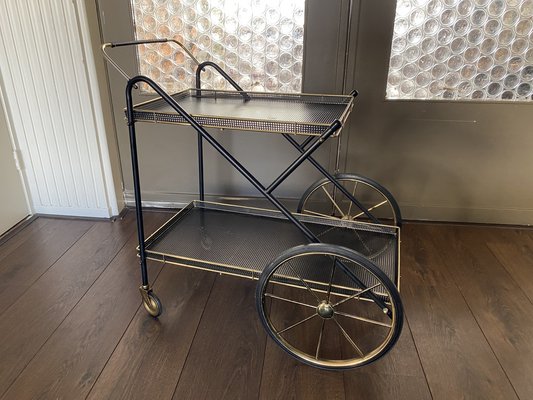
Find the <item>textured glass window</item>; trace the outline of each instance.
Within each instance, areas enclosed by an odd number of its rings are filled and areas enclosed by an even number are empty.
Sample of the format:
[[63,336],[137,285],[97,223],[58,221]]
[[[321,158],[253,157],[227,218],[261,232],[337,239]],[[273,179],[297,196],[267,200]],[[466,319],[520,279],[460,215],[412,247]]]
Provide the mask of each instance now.
[[[172,38],[184,44],[200,62],[208,60],[216,62],[245,90],[277,92],[301,92],[303,51],[305,0],[132,0],[136,39]],[[138,46],[138,53],[140,73],[152,78],[171,93],[195,86],[194,74],[195,65],[187,55],[172,43]],[[230,89],[225,80],[213,69],[207,68],[202,77],[202,88]]]
[[533,91],[533,0],[398,0],[396,14],[387,86],[387,99],[446,99],[469,100],[531,100]]

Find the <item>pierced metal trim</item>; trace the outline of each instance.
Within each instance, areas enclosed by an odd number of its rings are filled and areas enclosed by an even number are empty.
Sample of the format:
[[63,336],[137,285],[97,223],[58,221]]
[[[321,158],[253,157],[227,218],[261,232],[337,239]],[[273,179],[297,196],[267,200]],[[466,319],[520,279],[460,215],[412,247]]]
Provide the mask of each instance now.
[[[266,102],[281,102],[286,103],[288,109],[296,108],[294,120],[278,120],[226,115],[212,115],[201,113],[191,112],[191,116],[201,125],[207,128],[240,130],[247,131],[313,136],[320,136],[336,119],[344,125],[353,107],[354,96],[345,95],[330,95],[252,92],[248,91],[249,102],[259,101]],[[136,105],[134,107],[133,113],[135,121],[169,124],[190,125],[184,118],[172,109],[161,111],[160,106],[168,107],[159,97]],[[192,88],[177,93],[171,96],[178,102],[193,98],[199,101],[203,99],[220,102],[237,100],[242,101],[242,92],[217,90],[197,89]],[[297,111],[297,107],[305,104],[314,106],[313,110]],[[340,130],[333,135],[338,137]],[[338,106],[343,106],[340,111]],[[335,108],[327,106],[336,106]]]

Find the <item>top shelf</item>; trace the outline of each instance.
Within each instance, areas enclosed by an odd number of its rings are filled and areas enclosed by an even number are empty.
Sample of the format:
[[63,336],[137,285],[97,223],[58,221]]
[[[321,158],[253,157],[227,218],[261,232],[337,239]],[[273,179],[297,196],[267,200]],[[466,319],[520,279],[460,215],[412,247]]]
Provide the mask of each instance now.
[[[329,95],[227,91],[200,89],[188,89],[172,95],[173,99],[201,125],[207,128],[213,128],[314,136],[322,134],[331,124],[338,119],[343,125],[352,110],[354,97],[350,95]],[[161,97],[152,100],[135,105],[133,111],[135,120],[141,122],[152,122],[185,125],[190,124],[168,104]]]

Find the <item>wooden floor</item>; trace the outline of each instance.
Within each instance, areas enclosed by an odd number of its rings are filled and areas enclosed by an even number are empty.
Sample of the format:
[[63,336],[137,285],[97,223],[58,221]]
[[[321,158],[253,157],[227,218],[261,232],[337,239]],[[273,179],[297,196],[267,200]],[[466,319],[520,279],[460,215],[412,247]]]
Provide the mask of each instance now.
[[[254,282],[210,273],[154,264],[149,267],[155,290],[164,303],[164,313],[157,321],[148,316],[140,302],[134,215],[130,212],[122,221],[108,222],[65,219],[39,218],[0,246],[0,395],[2,399],[312,399],[533,399],[533,230],[523,229],[412,223],[402,228],[401,269],[402,275],[401,292],[406,314],[403,332],[397,345],[387,356],[372,365],[342,373],[317,370],[295,362],[268,339],[256,314],[254,303]],[[161,212],[150,212],[146,218],[146,230],[152,231],[170,216]]]

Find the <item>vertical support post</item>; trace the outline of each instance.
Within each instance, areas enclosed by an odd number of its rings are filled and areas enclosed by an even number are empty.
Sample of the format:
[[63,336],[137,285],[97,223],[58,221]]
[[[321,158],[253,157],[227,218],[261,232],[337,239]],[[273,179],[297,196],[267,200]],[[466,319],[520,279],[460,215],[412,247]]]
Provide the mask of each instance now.
[[127,113],[127,122],[129,129],[130,148],[132,165],[135,204],[136,212],[137,232],[138,236],[142,286],[147,288],[149,285],[146,260],[144,226],[143,221],[142,204],[140,182],[138,159],[137,146],[136,141],[135,122],[133,115],[132,89],[135,84],[131,79],[127,84],[126,91]]
[[201,201],[205,201],[204,182],[204,172],[203,149],[203,140],[202,136],[199,132],[198,135],[198,167],[199,189],[199,196]]

